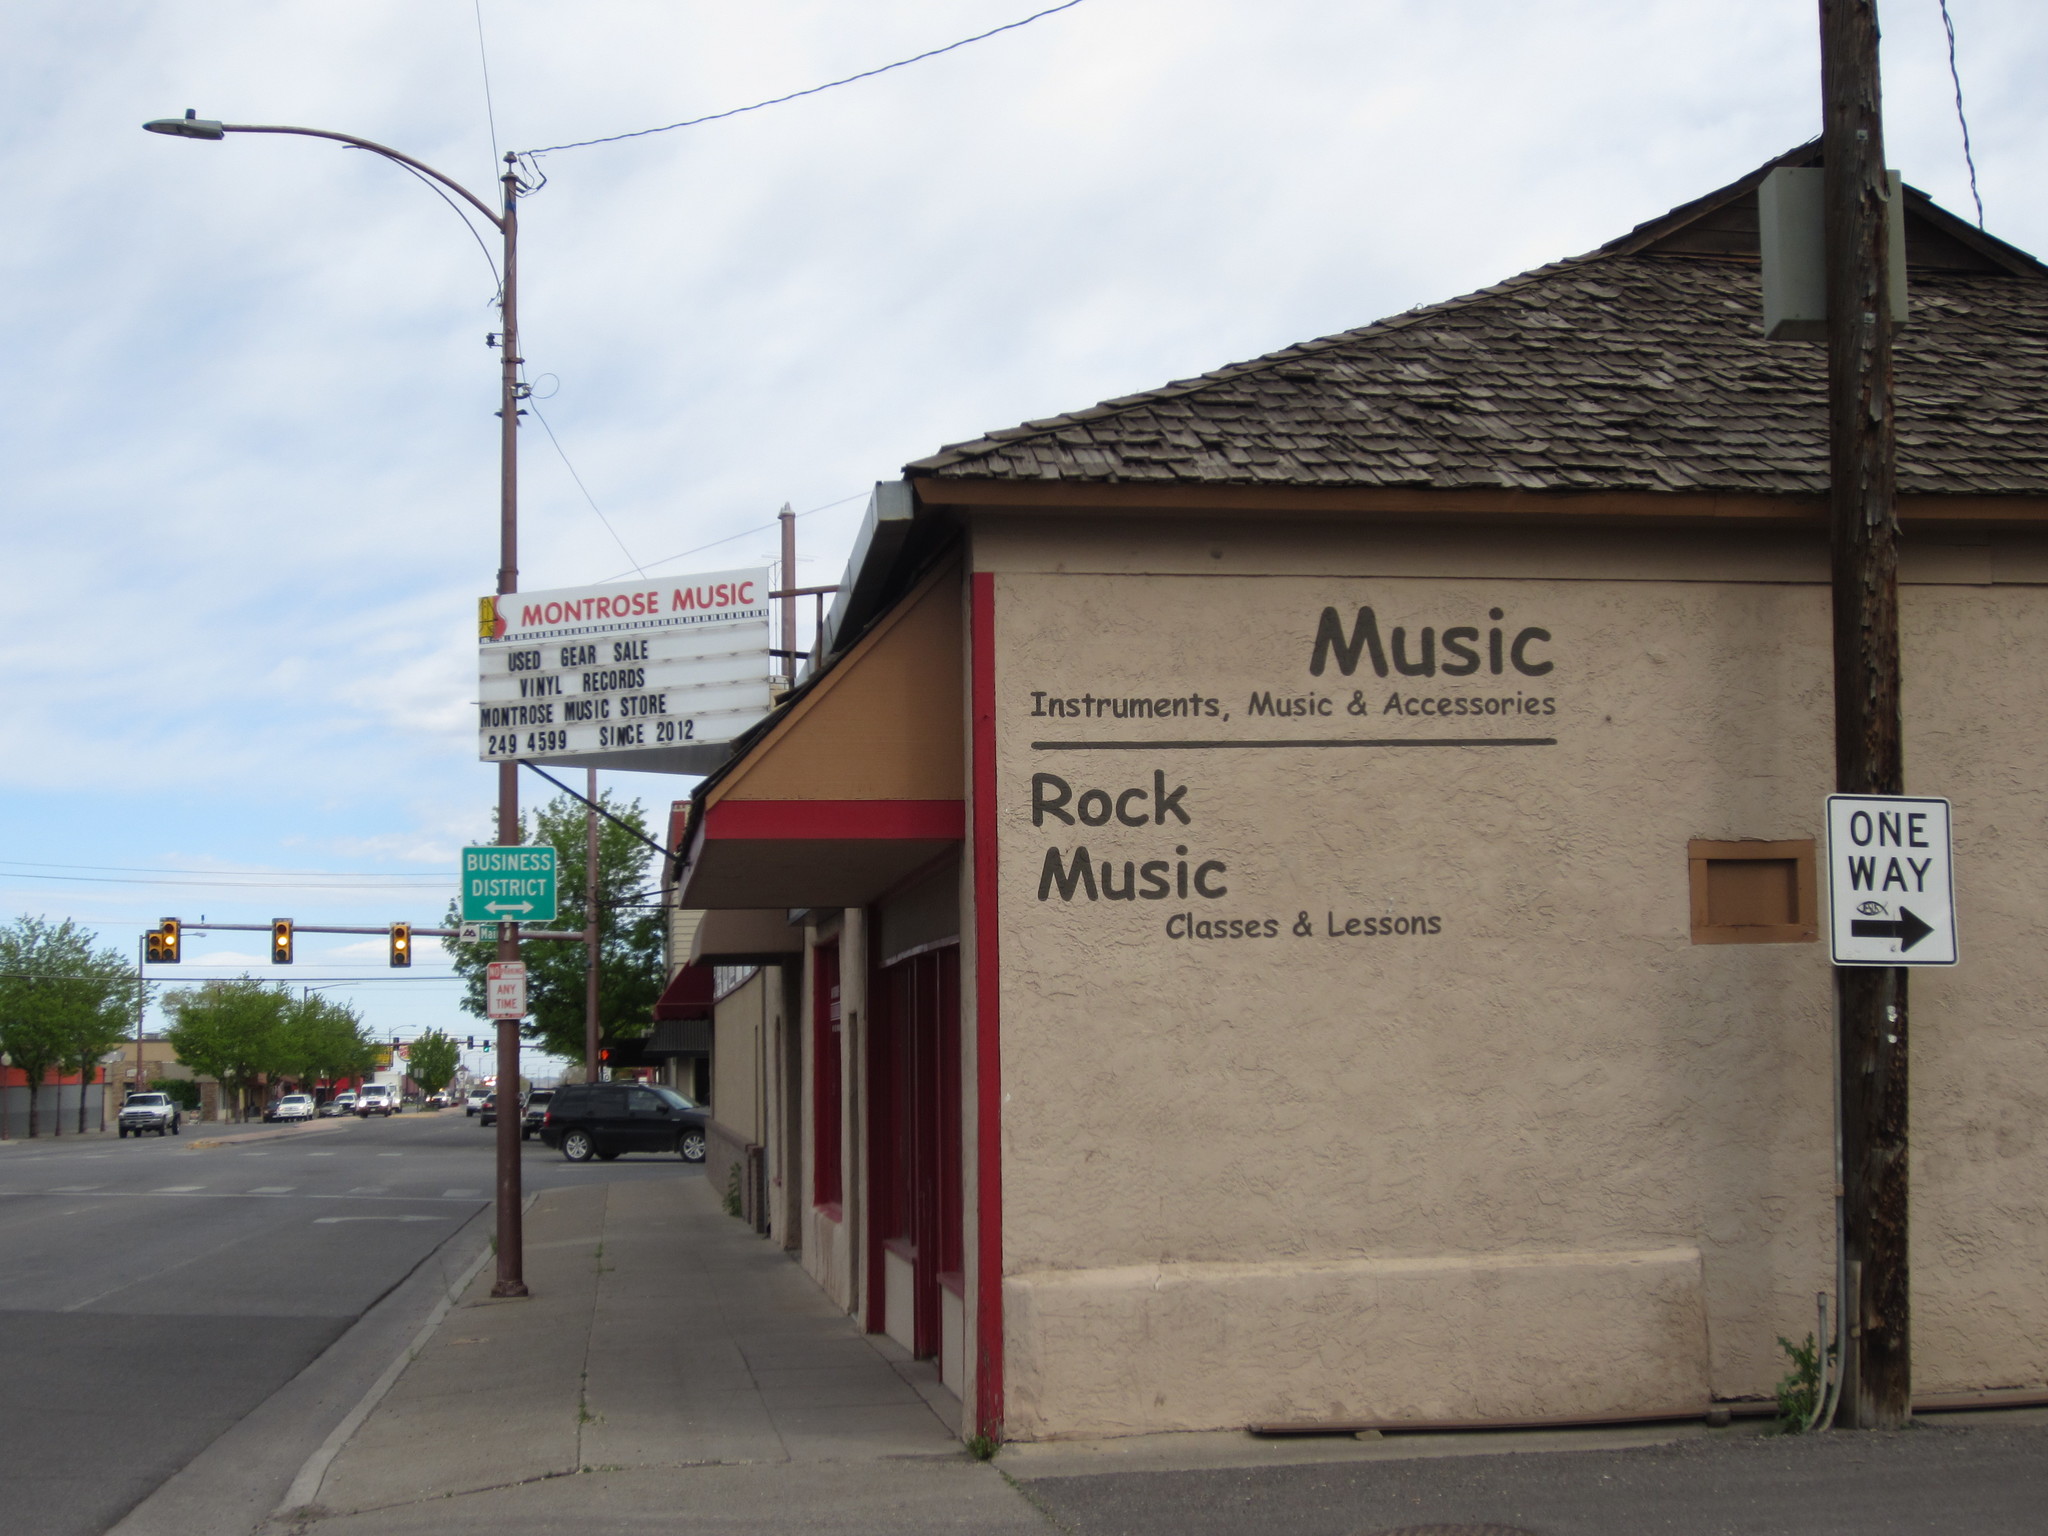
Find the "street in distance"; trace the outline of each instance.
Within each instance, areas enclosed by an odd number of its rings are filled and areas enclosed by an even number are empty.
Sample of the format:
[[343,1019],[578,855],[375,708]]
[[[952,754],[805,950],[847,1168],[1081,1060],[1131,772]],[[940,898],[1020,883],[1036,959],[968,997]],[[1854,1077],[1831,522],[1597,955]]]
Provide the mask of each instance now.
[[650,771],[703,772],[723,761],[727,742],[763,717],[769,706],[769,579],[765,567],[638,583],[508,594],[480,600],[479,752],[486,761],[523,760]]

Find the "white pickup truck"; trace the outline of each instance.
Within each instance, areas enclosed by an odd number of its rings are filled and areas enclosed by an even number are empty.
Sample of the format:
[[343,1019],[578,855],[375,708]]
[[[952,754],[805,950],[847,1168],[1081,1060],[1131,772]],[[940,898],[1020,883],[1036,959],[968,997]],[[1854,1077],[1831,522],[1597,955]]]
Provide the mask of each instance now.
[[119,1135],[124,1138],[152,1131],[160,1136],[167,1134],[180,1134],[182,1115],[178,1104],[162,1092],[143,1092],[129,1094],[118,1115]]

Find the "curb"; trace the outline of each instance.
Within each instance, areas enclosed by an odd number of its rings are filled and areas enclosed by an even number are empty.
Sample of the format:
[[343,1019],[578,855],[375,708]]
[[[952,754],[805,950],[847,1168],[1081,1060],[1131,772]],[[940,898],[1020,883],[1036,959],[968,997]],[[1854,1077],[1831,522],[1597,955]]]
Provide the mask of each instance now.
[[[475,1259],[449,1287],[414,1336],[302,1466],[270,1520],[289,1520],[298,1512],[315,1504],[332,1463],[424,1348],[496,1252],[495,1239],[484,1246]],[[540,1193],[535,1191],[522,1201],[522,1211],[530,1209]],[[490,1206],[478,1215],[489,1215]]]
[[319,1121],[288,1127],[277,1127],[199,1139],[185,1145],[188,1150],[199,1150],[240,1143],[298,1136],[353,1128],[357,1121],[352,1117],[333,1117],[326,1124]]

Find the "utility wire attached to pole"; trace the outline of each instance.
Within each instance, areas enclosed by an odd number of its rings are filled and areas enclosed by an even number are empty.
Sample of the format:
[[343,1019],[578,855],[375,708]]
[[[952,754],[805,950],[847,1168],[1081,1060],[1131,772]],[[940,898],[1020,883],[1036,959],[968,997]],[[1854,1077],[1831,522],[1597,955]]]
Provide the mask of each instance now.
[[1985,224],[1984,210],[1978,186],[1978,181],[1967,118],[1965,113],[1957,57],[1957,45],[1955,29],[1947,0],[1938,0],[1946,35],[1948,60],[1972,199],[1975,206],[1978,228],[1983,231]]
[[1084,0],[1065,0],[1058,4],[984,32],[918,54],[822,84],[743,106],[660,126],[521,152],[529,158],[569,149],[587,147],[656,135],[712,122],[775,106],[888,73],[953,51],[1024,26],[1079,5]]

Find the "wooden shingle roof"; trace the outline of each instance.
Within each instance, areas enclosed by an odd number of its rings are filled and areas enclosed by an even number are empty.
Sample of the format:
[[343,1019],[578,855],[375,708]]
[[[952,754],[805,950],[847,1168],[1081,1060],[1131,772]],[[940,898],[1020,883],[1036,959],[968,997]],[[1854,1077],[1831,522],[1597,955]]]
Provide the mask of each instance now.
[[[906,474],[944,481],[1075,482],[1598,492],[1825,493],[1827,483],[1825,347],[1762,339],[1755,186],[1774,165],[1815,163],[1815,147],[1806,146],[1587,255],[1539,268],[1478,292],[1089,409],[990,434],[906,466]],[[1899,489],[1902,494],[2048,494],[2048,269],[1909,192],[1910,322],[1897,333]]]

